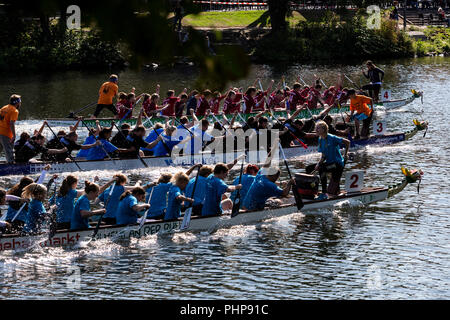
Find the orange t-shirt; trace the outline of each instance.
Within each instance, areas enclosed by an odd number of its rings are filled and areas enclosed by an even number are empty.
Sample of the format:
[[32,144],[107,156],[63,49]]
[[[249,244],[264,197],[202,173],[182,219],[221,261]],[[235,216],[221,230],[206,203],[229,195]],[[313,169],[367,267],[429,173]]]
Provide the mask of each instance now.
[[371,99],[368,97],[361,95],[356,95],[356,98],[350,100],[350,111],[355,111],[359,114],[363,113],[368,116],[370,116],[371,110],[371,108],[367,105],[371,103]]
[[105,82],[101,87],[99,91],[99,97],[98,104],[106,105],[110,105],[113,104],[113,98],[117,96],[118,92],[118,85],[112,82]]
[[11,139],[13,136],[13,134],[10,127],[10,122],[13,121],[17,121],[19,113],[18,109],[14,106],[9,104],[10,105],[5,106],[1,109],[0,110],[0,135],[8,137]]

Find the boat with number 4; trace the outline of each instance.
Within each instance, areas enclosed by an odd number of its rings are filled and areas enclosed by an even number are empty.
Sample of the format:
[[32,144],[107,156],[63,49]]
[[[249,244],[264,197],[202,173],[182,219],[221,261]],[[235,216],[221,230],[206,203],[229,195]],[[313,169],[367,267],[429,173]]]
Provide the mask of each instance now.
[[[218,229],[227,228],[237,225],[245,225],[257,223],[270,219],[289,215],[298,212],[297,207],[292,198],[288,198],[285,204],[275,207],[267,207],[263,210],[255,211],[242,211],[233,219],[229,213],[221,216],[192,217],[189,226],[182,232],[214,231]],[[401,168],[405,177],[403,181],[395,185],[384,188],[366,188],[359,192],[349,193],[342,193],[338,196],[323,200],[304,200],[304,206],[300,212],[307,214],[318,214],[317,211],[309,212],[312,210],[333,208],[337,204],[343,201],[352,200],[367,205],[390,198],[402,191],[408,184],[413,183],[421,179],[423,172],[416,170],[410,171],[405,168]],[[75,246],[85,242],[90,242],[93,235],[93,229],[74,231],[68,230],[60,230],[50,237],[48,232],[33,236],[7,235],[0,237],[0,251],[13,250],[25,250],[31,247],[56,247]],[[108,238],[114,240],[128,240],[134,238],[139,238],[151,235],[172,233],[181,231],[182,218],[173,221],[147,220],[141,229],[139,224],[133,225],[101,226],[93,240]]]
[[[385,101],[375,104],[375,107],[379,106],[383,107],[387,110],[390,110],[402,107],[412,102],[418,98],[423,98],[423,93],[415,90],[411,90],[412,94],[409,98]],[[62,118],[58,119],[47,119],[47,121],[50,126],[65,127],[74,126],[78,120],[75,119]],[[84,121],[87,126],[92,127],[96,127],[96,121],[99,121],[100,126],[105,127],[111,127],[113,121],[118,121],[117,119],[109,118],[101,118],[99,119],[85,119]],[[311,114],[317,115],[324,110],[320,108],[321,109],[302,110],[298,116],[298,118],[306,119],[310,118]],[[150,128],[155,123],[165,123],[166,118],[162,117],[153,117],[148,121],[143,121],[145,127]],[[343,112],[349,112],[349,105],[345,105],[340,108],[332,108],[330,112],[331,115],[337,115]],[[132,126],[136,126],[137,118],[132,118],[123,120],[122,123],[127,123]],[[286,116],[286,111],[278,111],[273,113],[277,117],[282,117]],[[246,120],[251,116],[255,116],[257,114],[245,114],[241,113],[241,117]],[[233,116],[233,114],[229,115],[225,115],[230,122]],[[214,118],[210,115],[207,120],[214,122]],[[191,117],[187,117],[191,120]],[[203,117],[199,117],[200,120]]]
[[[0,163],[0,176],[40,174],[48,164],[51,164],[50,173],[56,173],[79,172],[81,167],[81,171],[112,170],[130,170],[143,168],[143,162],[139,159],[107,159],[94,161],[78,160],[75,162],[60,163],[44,162],[20,164],[14,164]],[[239,156],[239,152],[225,153],[217,153],[205,152],[201,154],[180,156],[174,154],[170,157],[142,157],[142,160],[150,167],[185,166],[189,166],[195,164],[213,165],[219,163],[229,163]],[[415,128],[409,131],[401,133],[393,133],[377,136],[372,136],[368,139],[352,140],[350,150],[357,150],[370,145],[386,145],[393,144],[410,139],[420,131],[427,128],[428,123],[414,120]],[[300,146],[285,148],[285,152],[288,159],[303,156],[317,154],[318,150],[317,146],[310,146],[306,149]],[[251,151],[247,153],[247,163],[262,163],[267,156],[267,152]]]

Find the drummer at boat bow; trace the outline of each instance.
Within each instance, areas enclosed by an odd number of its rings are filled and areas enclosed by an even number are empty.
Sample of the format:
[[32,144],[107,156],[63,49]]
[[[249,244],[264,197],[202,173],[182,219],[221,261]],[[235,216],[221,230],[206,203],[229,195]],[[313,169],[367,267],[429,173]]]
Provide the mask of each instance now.
[[[350,145],[350,141],[346,139],[335,136],[328,133],[328,127],[326,123],[321,121],[316,124],[316,131],[319,136],[319,146],[318,151],[322,153],[321,159],[314,169],[318,171],[321,179],[323,198],[326,198],[326,193],[333,195],[339,195],[340,191],[340,181],[348,156],[348,152]],[[327,173],[333,174],[327,189]],[[342,155],[340,149],[342,145],[345,145],[345,149],[344,158]]]

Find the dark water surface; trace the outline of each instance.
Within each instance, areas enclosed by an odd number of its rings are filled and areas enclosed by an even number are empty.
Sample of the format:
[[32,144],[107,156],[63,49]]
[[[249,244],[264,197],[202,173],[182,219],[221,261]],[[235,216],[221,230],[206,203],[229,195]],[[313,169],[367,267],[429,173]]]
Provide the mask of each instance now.
[[[430,128],[425,139],[419,134],[411,140],[394,146],[370,148],[358,153],[354,161],[348,164],[347,169],[364,169],[366,186],[386,186],[401,180],[401,165],[422,169],[425,173],[419,195],[416,186],[409,186],[400,194],[391,199],[366,207],[350,201],[332,209],[318,211],[315,217],[306,217],[300,213],[250,226],[241,226],[219,231],[214,234],[178,234],[171,236],[155,236],[120,244],[104,241],[88,247],[74,250],[56,249],[41,249],[31,252],[9,252],[0,254],[0,298],[7,299],[117,299],[217,299],[450,299],[449,170],[450,155],[448,142],[450,91],[450,58],[427,58],[398,61],[379,65],[387,72],[385,88],[390,89],[395,98],[407,97],[411,88],[424,91],[424,106],[417,100],[404,108],[390,112],[377,111],[377,118],[385,118],[390,131],[411,130],[413,118],[430,121]],[[65,73],[52,76],[3,76],[0,81],[0,95],[5,104],[9,95],[15,92],[23,95],[22,120],[61,117],[95,100],[99,86],[108,74]],[[359,84],[359,66],[318,67],[314,66],[291,67],[284,69],[266,66],[255,66],[249,79],[233,85],[246,87],[257,77],[261,77],[266,85],[272,77],[278,82],[284,73],[290,84],[300,71],[307,82],[311,82],[313,72],[322,76],[327,84],[334,83],[337,72],[346,72]],[[178,91],[189,86],[195,80],[195,69],[144,73],[126,72],[120,75],[120,87],[127,91],[134,85],[138,92],[153,92],[156,84],[161,83],[163,93],[170,87]],[[156,178],[163,167],[150,170],[135,170],[127,174],[132,181]],[[91,179],[95,173],[105,182],[112,172],[99,171],[92,173],[80,173],[81,180]],[[38,121],[27,121],[18,129],[29,130],[39,126]],[[1,185],[8,187],[21,177],[0,178]],[[298,159],[291,164],[299,168],[305,159]]]

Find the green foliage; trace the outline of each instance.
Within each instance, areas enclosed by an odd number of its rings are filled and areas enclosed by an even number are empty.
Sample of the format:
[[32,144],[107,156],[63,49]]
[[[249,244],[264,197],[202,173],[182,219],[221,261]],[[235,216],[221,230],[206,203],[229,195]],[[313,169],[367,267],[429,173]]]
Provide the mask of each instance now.
[[344,22],[335,14],[329,13],[314,22],[300,22],[296,27],[281,35],[269,35],[260,41],[254,52],[254,57],[261,61],[309,61],[314,60],[318,61],[329,60],[335,61],[374,58],[395,58],[413,56],[414,52],[413,43],[404,33],[397,30],[393,21],[383,19],[380,30],[371,30],[366,27],[366,21],[363,14],[359,14]]
[[0,52],[0,71],[50,71],[90,69],[106,69],[111,67],[118,68],[124,67],[125,60],[117,46],[103,41],[99,37],[95,32],[83,31],[67,31],[63,38],[43,45],[40,41],[37,32],[30,31],[20,35],[21,39],[20,46],[16,44],[5,48]]
[[416,41],[416,47],[417,55],[420,56],[428,54],[426,53],[434,52],[440,54],[444,53],[449,55],[450,51],[450,29],[443,27],[429,27],[423,31],[427,37],[427,41]]

